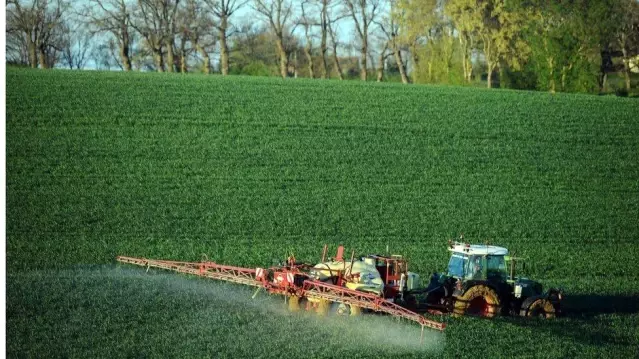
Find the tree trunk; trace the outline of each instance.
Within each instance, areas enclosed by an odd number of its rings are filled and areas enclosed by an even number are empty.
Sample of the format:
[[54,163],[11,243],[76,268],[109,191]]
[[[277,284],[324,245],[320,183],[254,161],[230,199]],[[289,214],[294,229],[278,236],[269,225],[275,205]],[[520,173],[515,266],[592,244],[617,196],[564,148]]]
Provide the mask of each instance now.
[[488,62],[487,67],[487,88],[492,88],[492,80],[493,66],[491,62]]
[[401,50],[396,46],[398,45],[394,45],[394,55],[396,62],[397,66],[398,66],[401,78],[403,84],[408,84],[409,82],[406,72],[404,62],[401,55]]
[[173,36],[171,36],[167,44],[167,72],[171,73],[174,72],[175,57],[174,54],[174,40]]
[[322,69],[322,73],[321,78],[324,79],[328,78],[328,70],[327,51],[326,34],[323,30],[322,37],[320,48],[321,53]]
[[280,61],[280,73],[281,77],[285,79],[288,75],[288,60],[282,38],[278,35],[277,41],[276,41],[278,53],[279,53]]
[[490,59],[493,54],[490,39],[484,37],[484,54],[486,59],[487,69],[487,88],[492,88],[492,74],[494,67],[494,62]]
[[467,60],[466,54],[464,52],[462,62],[463,72],[464,82],[467,82],[468,75]]
[[333,53],[333,60],[335,68],[335,70],[337,73],[339,80],[344,80],[342,69],[337,54],[336,49],[337,51],[336,46],[334,46]]
[[211,69],[210,58],[207,51],[200,45],[199,44],[195,44],[197,51],[202,55],[203,59],[203,71],[206,75],[210,74]]
[[46,55],[46,50],[45,52],[44,46],[40,45],[38,48],[38,57],[41,69],[47,69],[48,67]]
[[211,66],[210,59],[209,55],[205,52],[203,56],[204,68],[204,73],[208,75],[211,73]]
[[186,44],[187,40],[186,39],[186,35],[183,35],[180,42],[180,72],[183,73],[187,73],[188,71],[187,57],[186,48]]
[[462,55],[464,79],[465,83],[471,83],[472,79],[472,63],[470,53],[471,46],[470,41],[466,36],[460,34],[460,41],[462,49]]
[[120,56],[123,68],[127,72],[131,71],[132,65],[131,67],[130,50],[129,35],[125,26],[120,36]]
[[383,81],[384,67],[386,47],[384,47],[380,53],[377,69],[377,77],[376,81],[378,82],[382,82]]
[[413,82],[416,82],[419,72],[419,66],[418,68],[419,62],[419,57],[417,53],[417,48],[415,40],[410,46],[411,59],[412,65],[412,78]]
[[221,59],[221,71],[223,76],[224,76],[228,75],[229,71],[229,50],[228,48],[226,35],[222,35],[220,39]]
[[228,21],[226,16],[221,17],[220,34],[220,48],[221,72],[223,76],[228,75],[229,71],[229,52],[227,40],[227,29]]
[[468,59],[467,48],[467,42],[465,39],[464,31],[459,36],[460,45],[461,45],[462,60],[463,74],[464,80],[466,83],[468,76],[468,72],[467,74],[468,69],[467,64]]
[[33,68],[37,68],[38,66],[38,61],[37,48],[35,44],[31,41],[29,41],[28,47],[30,67]]
[[624,65],[623,71],[625,80],[625,84],[626,90],[630,90],[631,85],[630,76],[630,57],[629,59],[627,48],[624,46],[622,46],[623,63]]
[[162,52],[161,48],[154,48],[153,51],[154,61],[158,72],[164,72],[164,64],[163,59]]
[[550,58],[546,59],[550,69],[549,76],[550,74],[549,85],[549,90],[552,94],[556,92],[556,86],[554,76],[554,59],[555,58],[551,57]]
[[314,65],[311,51],[311,47],[309,43],[307,41],[307,44],[304,48],[305,53],[308,63],[309,76],[312,80],[315,76],[314,71]]
[[363,42],[361,50],[361,55],[360,53],[361,59],[360,78],[363,82],[367,80],[367,52],[368,54],[367,40],[363,38]]
[[[550,93],[555,93],[556,89],[555,81],[554,76],[554,59],[552,56],[548,56],[546,60],[547,64],[549,68],[549,89]],[[548,39],[544,37],[544,41],[543,39],[545,53],[547,54],[549,53],[548,48]]]
[[187,59],[185,53],[183,52],[180,56],[180,72],[182,73],[186,73],[188,72]]
[[600,93],[606,92],[607,82],[607,70],[611,67],[612,63],[612,59],[608,45],[600,52],[601,58],[600,72],[598,78],[599,89]]
[[328,11],[327,13],[328,1],[322,1],[321,19],[320,23],[321,27],[321,38],[320,49],[322,65],[322,73],[321,78],[324,79],[329,78],[327,54],[328,49],[327,45],[328,19]]
[[123,67],[124,67],[124,71],[128,72],[131,71],[131,61],[129,55],[129,51],[128,46],[126,46],[122,45],[121,47],[120,45],[120,55]]

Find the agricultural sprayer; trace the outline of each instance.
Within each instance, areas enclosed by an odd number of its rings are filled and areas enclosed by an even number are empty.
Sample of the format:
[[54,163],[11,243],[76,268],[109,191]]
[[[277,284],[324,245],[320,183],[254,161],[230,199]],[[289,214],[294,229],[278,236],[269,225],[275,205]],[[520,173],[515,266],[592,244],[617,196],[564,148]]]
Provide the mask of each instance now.
[[319,315],[358,315],[365,311],[390,315],[418,323],[422,329],[422,337],[425,328],[443,331],[446,324],[433,319],[432,315],[448,313],[492,317],[498,314],[530,316],[553,317],[560,311],[561,291],[552,289],[544,293],[540,284],[531,280],[515,276],[515,258],[508,256],[508,251],[501,247],[451,242],[448,248],[452,255],[446,273],[432,275],[428,286],[422,286],[419,274],[409,271],[406,259],[399,255],[369,255],[356,258],[353,251],[349,259],[344,257],[344,246],[338,247],[335,257],[327,258],[327,245],[323,250],[321,262],[315,265],[299,262],[292,256],[276,266],[265,268],[245,268],[219,264],[206,260],[199,262],[183,262],[118,256],[117,261],[149,268],[157,268],[256,287],[269,293],[284,296],[290,311],[306,310],[315,312]]

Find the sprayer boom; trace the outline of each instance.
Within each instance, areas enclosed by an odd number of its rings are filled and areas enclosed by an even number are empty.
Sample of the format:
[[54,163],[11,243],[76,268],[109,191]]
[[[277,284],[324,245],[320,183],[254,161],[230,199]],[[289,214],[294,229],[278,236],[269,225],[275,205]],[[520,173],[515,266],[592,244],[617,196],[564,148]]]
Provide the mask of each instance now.
[[445,327],[444,323],[434,321],[392,302],[380,295],[373,294],[318,280],[309,274],[311,266],[296,263],[294,258],[290,258],[285,265],[268,268],[245,268],[218,264],[210,261],[192,262],[173,261],[117,256],[117,262],[136,265],[144,267],[161,269],[261,288],[269,293],[283,295],[288,298],[289,306],[292,310],[299,310],[300,299],[306,302],[306,309],[316,311],[320,314],[327,314],[327,306],[333,303],[351,308],[351,315],[358,313],[363,309],[386,314],[416,322],[422,327],[422,332],[425,327],[442,331]]

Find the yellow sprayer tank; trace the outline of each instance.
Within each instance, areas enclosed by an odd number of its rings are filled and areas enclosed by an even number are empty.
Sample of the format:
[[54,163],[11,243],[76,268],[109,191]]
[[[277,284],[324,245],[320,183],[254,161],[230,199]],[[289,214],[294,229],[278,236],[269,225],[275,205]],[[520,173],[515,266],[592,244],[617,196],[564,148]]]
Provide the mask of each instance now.
[[339,276],[341,271],[341,276],[347,279],[345,286],[350,289],[363,291],[378,294],[382,292],[384,287],[384,283],[375,265],[374,259],[371,263],[366,257],[364,261],[360,260],[348,261],[333,261],[320,263],[314,266],[311,273],[317,279],[324,281],[330,281],[331,278],[335,278]]

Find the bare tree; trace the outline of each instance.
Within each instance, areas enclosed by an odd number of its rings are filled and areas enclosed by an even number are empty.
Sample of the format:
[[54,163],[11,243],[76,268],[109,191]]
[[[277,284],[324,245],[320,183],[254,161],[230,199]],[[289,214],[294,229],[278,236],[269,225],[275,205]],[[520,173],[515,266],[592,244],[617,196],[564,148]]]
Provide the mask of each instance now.
[[119,54],[120,47],[119,46],[113,38],[110,38],[107,43],[109,52],[111,56],[111,57],[109,61],[109,65],[113,64],[123,71],[125,70],[123,63],[121,62],[121,58]]
[[63,14],[68,10],[68,4],[62,0],[33,0],[29,2],[16,0],[7,0],[6,14],[7,24],[7,33],[20,36],[27,49],[29,65],[34,68],[49,68],[54,66],[57,61],[57,57],[61,48],[62,38],[64,32],[68,30],[63,21]]
[[117,59],[113,51],[116,46],[111,38],[107,43],[100,44],[94,48],[91,53],[91,57],[97,70],[110,70],[113,65],[114,60]]
[[61,51],[61,58],[64,65],[69,67],[69,69],[83,69],[88,61],[90,53],[92,38],[92,34],[81,28],[81,26],[76,25],[75,28],[71,28],[64,33]]
[[168,72],[173,72],[175,63],[174,49],[175,41],[175,35],[177,31],[176,16],[180,0],[138,0],[138,5],[136,13],[136,20],[131,23],[145,40],[147,45],[152,52],[156,68],[158,72],[164,72],[164,51],[166,51],[166,68]]
[[[302,26],[304,32],[305,40],[304,53],[307,59],[308,64],[309,78],[315,78],[315,71],[313,58],[312,54],[313,48],[313,39],[312,28],[318,25],[317,19],[312,18],[309,14],[308,7],[311,5],[309,0],[303,0],[300,5],[301,11],[301,16],[298,20],[298,24]],[[324,60],[325,63],[325,57]]]
[[[178,16],[178,34],[180,42],[179,54],[180,72],[187,72],[188,55],[196,51],[202,58],[202,71],[206,74],[210,74],[211,70],[211,65],[209,53],[211,48],[215,46],[215,37],[211,34],[213,29],[213,22],[210,16],[204,9],[204,5],[199,0],[186,0],[185,7],[180,10]],[[187,47],[187,43],[191,43],[191,48]]]
[[230,35],[229,31],[231,30],[230,17],[239,9],[248,3],[248,0],[204,0],[204,2],[215,16],[216,20],[212,25],[218,30],[218,34],[220,45],[220,66],[222,75],[225,76],[229,74],[229,53],[228,40]]
[[29,65],[29,55],[26,37],[24,33],[19,31],[15,31],[8,28],[6,35],[6,59],[7,63],[10,63],[24,65]]
[[161,18],[163,21],[164,28],[163,35],[163,40],[166,44],[167,58],[167,68],[168,72],[174,72],[174,66],[176,65],[175,56],[175,35],[177,32],[177,17],[176,17],[179,4],[180,4],[180,0],[156,0],[152,2],[156,4],[156,9],[161,10]]
[[368,38],[369,34],[369,28],[371,24],[375,19],[381,6],[381,0],[343,0],[347,12],[354,21],[356,33],[358,34],[360,42],[360,61],[361,65],[360,70],[360,76],[361,80],[366,81],[367,77]]
[[151,51],[155,67],[158,72],[164,72],[163,45],[164,47],[163,34],[163,24],[160,14],[154,10],[156,10],[151,1],[138,0],[138,7],[136,13],[135,20],[131,24],[145,40],[147,48]]
[[322,79],[325,79],[329,77],[328,73],[329,73],[328,69],[327,52],[328,23],[330,22],[329,12],[329,8],[332,0],[319,0],[321,6],[320,15],[320,50],[322,66]]
[[379,54],[378,64],[377,69],[377,82],[381,82],[383,81],[384,73],[384,67],[386,60],[387,57],[388,43],[387,41],[383,41],[382,46],[382,48]]
[[327,29],[331,39],[332,54],[334,66],[340,80],[344,80],[343,73],[340,63],[337,51],[339,44],[337,40],[337,35],[336,24],[328,20],[327,25]]
[[277,51],[280,59],[280,73],[283,79],[288,76],[288,54],[285,42],[285,36],[287,31],[288,23],[292,14],[292,7],[289,1],[285,0],[254,0],[254,8],[269,24],[272,31],[276,38]]
[[338,72],[341,80],[343,78],[336,51],[338,44],[336,40],[335,31],[336,23],[348,15],[344,13],[338,14],[334,13],[340,4],[341,6],[340,0],[312,0],[319,8],[320,17],[319,15],[320,39],[320,50],[322,69],[321,79],[325,79],[330,77],[328,54],[328,40],[331,38],[333,51],[333,60],[335,67],[339,68]]
[[[180,21],[178,22],[177,29],[176,40],[174,50],[174,56],[177,57],[177,71],[181,73],[188,73],[188,58],[193,51],[192,47],[188,45],[191,43],[189,30],[185,23],[180,22],[187,19],[183,17],[179,17]],[[210,71],[210,59],[209,61],[209,73]]]
[[120,61],[124,71],[129,71],[132,69],[131,64],[131,54],[132,44],[134,40],[131,21],[133,6],[129,0],[88,0],[88,3],[80,13],[91,30],[95,33],[109,33],[113,35],[117,41],[119,52]]

